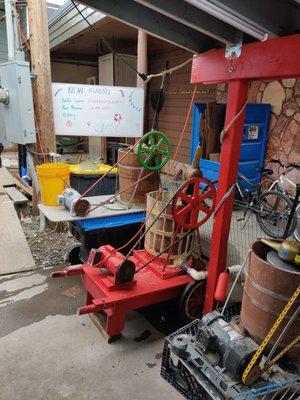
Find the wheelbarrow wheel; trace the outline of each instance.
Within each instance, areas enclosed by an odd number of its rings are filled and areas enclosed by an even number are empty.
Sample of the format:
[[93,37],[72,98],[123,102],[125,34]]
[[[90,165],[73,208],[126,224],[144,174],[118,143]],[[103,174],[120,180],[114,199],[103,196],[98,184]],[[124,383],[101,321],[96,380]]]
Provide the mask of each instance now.
[[67,261],[72,265],[83,264],[83,260],[81,258],[81,253],[82,245],[80,244],[75,244],[71,246],[66,255],[66,261]]
[[179,310],[181,318],[185,322],[189,322],[202,317],[203,311],[206,284],[206,280],[202,280],[200,281],[191,281],[184,289],[180,299],[179,306]]

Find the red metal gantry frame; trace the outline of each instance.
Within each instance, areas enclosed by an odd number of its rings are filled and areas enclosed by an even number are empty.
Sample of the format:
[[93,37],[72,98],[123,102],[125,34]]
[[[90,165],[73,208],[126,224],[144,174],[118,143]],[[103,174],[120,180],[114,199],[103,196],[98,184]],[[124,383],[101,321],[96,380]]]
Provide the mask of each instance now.
[[[195,84],[228,83],[228,92],[225,125],[229,127],[223,138],[220,163],[220,172],[217,196],[217,204],[228,191],[237,179],[237,175],[244,120],[244,111],[230,127],[231,120],[240,112],[247,100],[249,83],[252,80],[290,78],[300,77],[300,34],[289,36],[271,39],[263,42],[257,42],[243,45],[240,57],[231,60],[225,59],[225,50],[215,50],[202,54],[196,55],[193,61],[191,76],[191,82]],[[219,274],[226,269],[227,248],[234,197],[234,192],[215,216],[208,269],[208,274],[204,310],[205,314],[213,310],[214,304],[214,294]]]
[[[175,298],[179,297],[183,289],[191,280],[190,275],[184,273],[182,269],[173,265],[165,266],[165,260],[160,258],[151,262],[154,257],[145,250],[138,250],[133,252],[133,255],[128,258],[128,261],[133,263],[135,267],[134,272],[138,271],[137,275],[128,281],[123,283],[117,280],[118,269],[125,260],[125,256],[118,252],[110,245],[100,246],[99,250],[91,250],[90,256],[87,262],[81,265],[71,266],[65,268],[52,274],[52,278],[75,275],[81,275],[84,286],[87,292],[86,305],[79,308],[78,311],[80,315],[85,314],[102,312],[105,321],[101,322],[101,327],[109,341],[118,336],[122,331],[124,327],[126,314],[130,311],[143,307]],[[97,252],[101,257],[101,261],[97,264],[94,260]],[[141,268],[148,262],[150,262],[145,268]]]

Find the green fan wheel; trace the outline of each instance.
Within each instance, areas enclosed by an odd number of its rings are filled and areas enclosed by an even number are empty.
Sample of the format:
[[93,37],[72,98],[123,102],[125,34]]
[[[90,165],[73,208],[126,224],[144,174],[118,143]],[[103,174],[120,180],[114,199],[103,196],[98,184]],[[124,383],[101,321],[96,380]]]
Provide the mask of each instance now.
[[170,144],[168,139],[165,135],[158,131],[152,131],[144,135],[139,142],[137,153],[139,161],[144,168],[148,170],[155,171],[160,169],[167,163],[170,158],[171,150]]

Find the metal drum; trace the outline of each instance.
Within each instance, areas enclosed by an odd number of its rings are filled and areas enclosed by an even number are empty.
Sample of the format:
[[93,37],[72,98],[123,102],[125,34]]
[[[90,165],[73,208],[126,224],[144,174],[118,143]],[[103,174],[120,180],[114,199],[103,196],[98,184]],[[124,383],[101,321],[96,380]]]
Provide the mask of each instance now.
[[[148,170],[143,169],[138,160],[137,154],[133,152],[129,152],[127,156],[119,162],[119,191],[126,190],[120,194],[121,200],[127,203],[131,203],[135,205],[141,206],[146,204],[146,195],[147,193],[158,189],[159,183],[159,175],[157,171],[152,172]],[[118,159],[120,160],[128,151],[128,149],[118,149]],[[150,175],[135,186],[134,185],[137,181],[148,175]],[[130,189],[125,190],[128,187]]]
[[[167,202],[175,195],[171,192],[162,192],[159,197],[154,207],[153,206],[159,192],[155,191],[147,194],[147,215],[146,230],[156,219],[156,221],[145,237],[145,249],[151,254],[156,255],[169,246],[177,239],[183,236],[188,230],[184,228],[178,228],[178,226],[175,222],[172,213],[172,201],[166,206]],[[187,259],[191,252],[193,243],[193,234],[188,235],[182,240],[171,248],[170,257],[169,256],[170,263],[177,265],[182,261]],[[168,256],[169,249],[160,257],[165,258]],[[160,216],[158,215],[164,208],[164,210]]]
[[[300,273],[299,268],[279,263],[281,265],[275,265],[266,261],[268,253],[273,249],[259,241],[255,241],[252,245],[253,252],[250,253],[249,260],[246,271],[241,313],[241,319],[244,326],[251,337],[258,343],[265,337],[292,295],[300,283]],[[299,335],[300,331],[300,316],[298,316],[283,339],[279,348],[283,348]],[[270,349],[285,325],[300,303],[299,297],[268,344]],[[288,354],[291,359],[300,359],[300,345],[298,344],[290,350]]]

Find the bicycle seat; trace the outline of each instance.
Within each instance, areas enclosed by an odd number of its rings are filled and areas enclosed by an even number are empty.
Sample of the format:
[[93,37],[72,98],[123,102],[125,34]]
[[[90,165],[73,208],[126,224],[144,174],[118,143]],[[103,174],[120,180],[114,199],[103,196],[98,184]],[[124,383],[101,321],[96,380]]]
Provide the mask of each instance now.
[[271,175],[273,174],[273,170],[268,168],[257,168],[257,171],[261,173],[263,177],[264,176],[267,175]]

